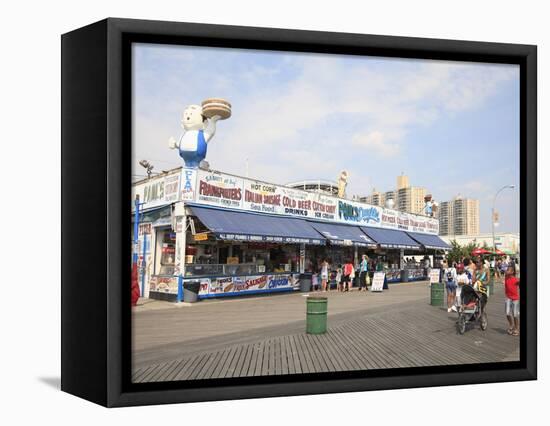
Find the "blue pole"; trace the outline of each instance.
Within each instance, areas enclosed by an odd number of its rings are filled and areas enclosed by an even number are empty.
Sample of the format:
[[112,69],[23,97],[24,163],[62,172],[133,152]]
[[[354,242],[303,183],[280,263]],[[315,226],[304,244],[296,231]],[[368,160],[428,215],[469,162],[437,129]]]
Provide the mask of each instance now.
[[133,259],[133,263],[137,265],[138,257],[137,247],[138,243],[139,218],[139,209],[140,205],[138,196],[136,196],[135,203],[134,225],[134,246]]
[[143,256],[142,267],[141,292],[142,298],[144,294],[145,280],[146,260],[146,248],[147,238],[145,233],[144,232],[143,239],[143,248],[142,252]]
[[182,275],[179,275],[178,278],[178,286],[177,301],[178,303],[183,301],[183,279]]

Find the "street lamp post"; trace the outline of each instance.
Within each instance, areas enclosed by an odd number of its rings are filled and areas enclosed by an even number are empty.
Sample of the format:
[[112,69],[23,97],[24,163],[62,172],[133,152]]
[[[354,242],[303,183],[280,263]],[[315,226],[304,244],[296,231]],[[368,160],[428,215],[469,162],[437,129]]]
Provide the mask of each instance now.
[[507,189],[514,189],[516,185],[505,185],[497,191],[494,197],[493,201],[491,218],[492,228],[492,234],[493,250],[496,251],[495,236],[495,205],[497,197],[502,190]]

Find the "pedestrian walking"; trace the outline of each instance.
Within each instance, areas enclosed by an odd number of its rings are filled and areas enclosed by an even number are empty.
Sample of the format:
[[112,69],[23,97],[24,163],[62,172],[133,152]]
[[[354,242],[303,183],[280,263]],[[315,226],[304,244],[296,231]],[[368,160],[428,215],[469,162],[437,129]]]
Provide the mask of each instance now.
[[318,275],[315,271],[312,275],[312,291],[317,291],[318,289]]
[[342,282],[343,284],[343,291],[349,291],[350,289],[350,285],[352,274],[354,274],[354,268],[353,264],[349,259],[345,264],[344,266]]
[[327,285],[329,277],[329,264],[327,259],[324,259],[321,265],[321,283],[322,291],[326,291],[325,292],[330,290],[330,286],[329,285],[327,289]]
[[464,264],[460,263],[456,267],[457,275],[457,280],[456,278],[457,285],[455,293],[455,306],[458,311],[462,304],[461,299],[461,295],[462,289],[464,285],[471,285],[471,279],[468,275],[464,267]]
[[476,281],[474,281],[476,267],[474,263],[468,258],[464,258],[463,262],[466,274],[468,275],[472,283]]
[[352,270],[350,276],[350,282],[348,286],[349,290],[353,290],[351,289],[355,286],[356,276],[356,268],[354,264],[352,262]]
[[505,310],[509,326],[507,333],[514,336],[519,336],[519,281],[516,275],[516,270],[514,266],[509,266],[506,272],[505,279]]
[[483,313],[488,299],[487,292],[487,288],[488,278],[489,274],[487,269],[483,267],[483,263],[479,260],[475,266],[474,279],[474,289],[480,294],[481,300],[481,313]]
[[447,261],[443,261],[442,265],[443,269],[443,278],[445,282],[446,286],[447,296],[447,302],[448,312],[456,311],[455,300],[456,302],[457,277],[457,273],[455,268],[448,265]]
[[495,270],[496,278],[499,279],[501,278],[500,267],[501,269],[501,264],[502,260],[500,258],[496,260]]
[[362,259],[360,265],[359,287],[359,291],[363,290],[367,291],[367,287],[368,267],[368,258],[366,254],[362,254]]
[[501,262],[500,267],[500,275],[504,277],[505,277],[506,271],[508,267],[508,264],[506,260],[504,258]]
[[338,291],[343,291],[342,271],[342,265],[338,265],[337,269],[336,270],[336,279],[337,287]]

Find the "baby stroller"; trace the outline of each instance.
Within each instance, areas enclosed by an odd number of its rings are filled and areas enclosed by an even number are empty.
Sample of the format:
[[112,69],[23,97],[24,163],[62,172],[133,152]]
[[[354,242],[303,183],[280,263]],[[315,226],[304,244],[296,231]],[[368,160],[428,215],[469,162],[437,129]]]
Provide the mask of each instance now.
[[483,332],[486,330],[488,323],[487,315],[485,311],[486,295],[476,292],[474,288],[470,285],[463,285],[461,293],[461,305],[458,311],[459,317],[458,316],[457,326],[458,332],[462,335],[466,330],[467,323],[474,323],[479,322],[480,328]]

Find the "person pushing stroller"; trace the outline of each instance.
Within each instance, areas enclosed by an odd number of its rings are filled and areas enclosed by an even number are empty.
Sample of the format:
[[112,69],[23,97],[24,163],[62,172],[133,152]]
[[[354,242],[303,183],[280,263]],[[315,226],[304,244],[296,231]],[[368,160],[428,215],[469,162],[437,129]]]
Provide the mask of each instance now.
[[461,334],[465,333],[467,322],[478,322],[482,331],[486,330],[488,323],[486,309],[486,305],[488,300],[487,291],[487,281],[488,275],[487,268],[484,268],[481,262],[477,262],[472,277],[473,283],[463,284],[460,293],[460,306],[458,310],[459,316],[457,323],[458,332]]

